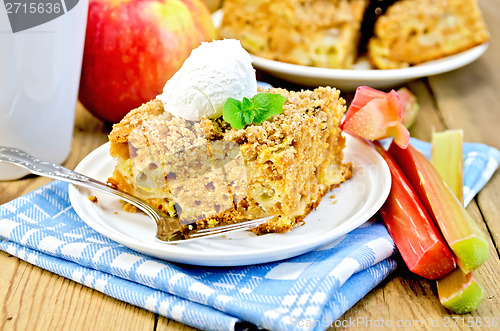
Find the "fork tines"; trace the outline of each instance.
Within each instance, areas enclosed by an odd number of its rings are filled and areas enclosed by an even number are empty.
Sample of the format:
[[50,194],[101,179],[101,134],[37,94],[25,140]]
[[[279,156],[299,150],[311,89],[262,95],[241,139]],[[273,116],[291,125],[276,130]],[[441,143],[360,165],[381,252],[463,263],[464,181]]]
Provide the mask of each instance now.
[[264,223],[273,217],[273,216],[266,217],[242,222],[206,229],[196,230],[196,232],[189,234],[188,238],[196,238],[209,236],[221,234],[229,232],[232,232],[240,230],[249,230],[254,228]]

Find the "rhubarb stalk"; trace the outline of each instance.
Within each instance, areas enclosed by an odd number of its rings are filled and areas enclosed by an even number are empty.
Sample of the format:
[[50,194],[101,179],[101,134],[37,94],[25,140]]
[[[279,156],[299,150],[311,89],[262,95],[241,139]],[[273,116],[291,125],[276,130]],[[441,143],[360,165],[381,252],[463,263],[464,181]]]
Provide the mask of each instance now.
[[445,277],[437,281],[437,288],[440,301],[443,306],[457,314],[462,314],[470,312],[478,307],[484,298],[484,290],[478,278],[478,276],[474,271],[466,274],[460,269],[458,267]]
[[458,266],[466,273],[477,268],[487,260],[489,247],[486,239],[475,222],[458,199],[444,181],[430,161],[410,144],[407,148],[403,149],[392,142],[388,153],[393,156],[405,173],[420,199],[440,229],[446,241],[456,257]]
[[415,121],[419,111],[419,105],[416,97],[410,90],[405,87],[402,87],[396,91],[399,96],[401,101],[403,113],[402,116],[402,124],[407,128],[411,127]]
[[373,141],[394,136],[394,141],[399,145],[404,148],[408,145],[410,136],[409,132],[402,122],[403,110],[401,101],[397,92],[393,90],[387,93],[365,86],[361,86],[357,88],[353,101],[349,107],[341,127],[342,131]]
[[463,147],[463,130],[447,130],[440,132],[434,132],[432,136],[431,162],[458,199],[463,203],[463,178],[462,174],[463,164]]
[[[462,130],[448,130],[446,131],[433,133],[432,142],[432,147],[431,162],[458,199],[463,203],[463,164],[462,160],[463,140],[463,134]],[[455,313],[461,314],[470,312],[478,307],[484,298],[484,290],[479,279],[474,270],[466,274],[459,268],[437,281],[437,289],[439,298],[442,305]]]
[[409,270],[423,277],[430,279],[438,279],[452,271],[455,266],[455,260],[445,241],[401,169],[394,160],[379,143],[375,142],[375,148],[388,164],[391,174],[392,181],[391,190],[386,201],[380,210],[381,215],[388,230]]

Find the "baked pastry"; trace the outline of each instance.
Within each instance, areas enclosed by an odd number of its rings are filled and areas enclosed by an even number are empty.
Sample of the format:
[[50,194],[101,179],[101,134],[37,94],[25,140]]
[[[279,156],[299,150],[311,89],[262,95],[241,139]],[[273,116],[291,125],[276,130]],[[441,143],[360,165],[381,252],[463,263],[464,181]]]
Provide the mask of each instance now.
[[331,68],[350,69],[359,57],[367,56],[373,68],[382,69],[403,68],[458,53],[488,41],[489,35],[476,0],[288,0],[282,1],[260,0],[225,0],[223,4],[223,19],[218,31],[221,38],[238,38],[246,50],[255,55],[268,59],[302,65]]
[[172,115],[165,110],[160,100],[153,100],[132,111],[119,123],[115,124],[110,135],[110,153],[116,160],[117,164],[108,182],[119,189],[143,198],[169,215],[179,218],[184,224],[193,224],[199,229],[238,221],[242,219],[276,215],[272,220],[260,226],[257,232],[285,232],[303,223],[304,217],[319,204],[322,197],[331,189],[351,177],[350,165],[343,163],[343,151],[345,144],[340,128],[340,122],[345,110],[345,102],[335,88],[323,87],[311,91],[292,92],[282,89],[271,89],[265,92],[281,94],[287,98],[281,114],[272,117],[260,124],[251,124],[239,130],[233,128],[221,118],[213,119],[203,118],[199,121],[189,121]]
[[356,56],[361,21],[369,0],[323,0],[319,1],[293,0],[274,1],[270,0],[225,0],[223,4],[224,15],[219,30],[220,38],[232,38],[239,39],[246,50],[255,55],[269,59],[296,64],[319,67],[340,68],[350,68]]
[[382,69],[388,69],[403,68],[458,53],[488,41],[489,35],[478,6],[476,0],[402,0],[396,2],[388,8],[386,13],[375,22],[374,37],[370,38],[368,45],[368,57],[375,67]]

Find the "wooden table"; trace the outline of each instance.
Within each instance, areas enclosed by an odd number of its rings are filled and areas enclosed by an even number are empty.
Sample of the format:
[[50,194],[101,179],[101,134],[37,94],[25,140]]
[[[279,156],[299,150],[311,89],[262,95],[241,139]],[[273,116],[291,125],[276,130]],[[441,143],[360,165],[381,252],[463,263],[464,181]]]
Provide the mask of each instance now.
[[[187,330],[191,328],[112,298],[74,282],[38,268],[0,251],[0,330],[162,330]],[[497,20],[500,16],[500,7],[495,0],[480,0],[492,37],[491,45],[488,50],[478,61],[464,68],[445,74],[412,82],[406,86],[417,95],[421,108],[417,121],[411,130],[412,136],[429,142],[433,129],[438,131],[450,128],[463,128],[466,141],[485,143],[500,150],[500,25]],[[437,296],[435,282],[425,280],[409,273],[403,266],[397,270],[338,320],[348,327],[335,329],[351,329],[355,326],[362,331],[371,325],[374,330],[390,324],[413,329],[419,326],[429,330],[450,329],[454,322],[450,313],[440,305]],[[468,318],[473,317],[474,329],[481,329],[478,323],[487,317],[500,319],[500,264],[498,247],[500,239],[500,173],[498,171],[467,209],[490,240],[490,259],[477,271],[483,278],[486,294],[484,301],[475,312],[461,316],[465,318],[464,327],[460,319],[454,329],[467,329]],[[84,156],[107,140],[107,128],[78,104],[76,114],[74,138],[71,154],[65,164],[68,168],[74,168]],[[0,182],[0,204],[12,200],[49,182],[46,178],[30,176],[21,180]],[[275,86],[291,86],[284,82],[269,78]]]

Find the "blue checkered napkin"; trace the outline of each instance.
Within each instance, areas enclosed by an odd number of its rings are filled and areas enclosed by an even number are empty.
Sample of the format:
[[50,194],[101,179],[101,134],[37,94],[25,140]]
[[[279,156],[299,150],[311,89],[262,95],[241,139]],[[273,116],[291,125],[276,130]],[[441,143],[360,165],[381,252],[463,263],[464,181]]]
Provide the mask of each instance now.
[[[200,267],[175,264],[149,257],[131,250],[102,236],[86,225],[76,214],[70,204],[65,183],[55,181],[27,195],[0,206],[0,249],[40,267],[97,290],[118,299],[201,329],[216,330],[233,330],[236,324],[246,321],[261,327],[274,330],[301,329],[325,329],[395,269],[396,264],[390,257],[394,251],[394,245],[385,228],[380,222],[371,221],[329,245],[295,258],[277,262],[250,266],[227,268]],[[499,152],[484,145],[466,144],[463,151],[466,156],[464,186],[470,188],[469,193],[479,190],[490,177],[497,167],[500,159]],[[418,141],[411,141],[415,146],[425,151],[429,144],[420,146]]]
[[247,321],[267,329],[291,329],[297,326],[313,325],[316,320],[333,321],[387,276],[397,266],[389,257],[394,253],[394,245],[382,223],[372,221],[339,239],[334,243],[305,255],[279,262],[250,266],[226,268],[197,267],[170,263],[140,254],[102,236],[89,227],[79,218],[71,207],[67,194],[67,184],[55,181],[27,195],[0,206],[0,249],[40,267],[95,289],[118,299],[201,329],[230,330],[240,321]]

